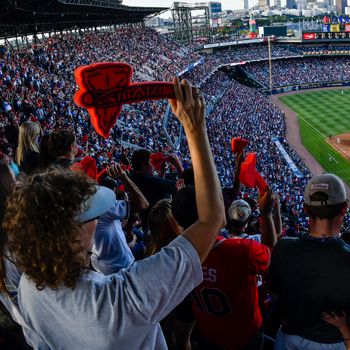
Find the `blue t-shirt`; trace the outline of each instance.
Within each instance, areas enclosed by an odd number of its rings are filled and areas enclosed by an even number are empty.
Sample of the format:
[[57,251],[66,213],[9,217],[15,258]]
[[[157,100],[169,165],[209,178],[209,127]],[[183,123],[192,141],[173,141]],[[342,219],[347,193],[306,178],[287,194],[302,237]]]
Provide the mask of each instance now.
[[98,219],[92,250],[91,263],[95,270],[107,275],[118,272],[121,268],[125,268],[131,265],[134,261],[134,257],[126,241],[125,235],[122,229],[121,220],[127,219],[129,215],[129,203],[122,200],[117,200],[112,208]]

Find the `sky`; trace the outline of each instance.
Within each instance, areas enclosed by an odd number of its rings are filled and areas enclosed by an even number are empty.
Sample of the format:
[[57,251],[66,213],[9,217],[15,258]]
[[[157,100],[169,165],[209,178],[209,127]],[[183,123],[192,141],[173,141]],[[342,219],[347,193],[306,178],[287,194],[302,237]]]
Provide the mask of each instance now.
[[[172,0],[123,0],[123,5],[134,6],[159,7],[170,7],[174,1]],[[223,10],[243,9],[241,8],[245,7],[243,6],[244,0],[211,0],[214,1],[221,1]],[[191,3],[196,2],[205,2],[208,0],[197,0],[195,1],[187,0],[182,1]],[[249,0],[249,2],[250,6],[251,6],[255,5],[258,1],[256,0]]]

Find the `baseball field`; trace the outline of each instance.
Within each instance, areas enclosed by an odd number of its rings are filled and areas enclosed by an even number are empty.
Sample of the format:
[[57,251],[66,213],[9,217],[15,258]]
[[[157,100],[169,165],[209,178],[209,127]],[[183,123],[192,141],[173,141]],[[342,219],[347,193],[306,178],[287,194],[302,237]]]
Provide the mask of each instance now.
[[301,137],[303,144],[326,171],[334,173],[341,177],[350,186],[350,90],[335,89],[337,90],[323,90],[293,94],[279,97],[280,100],[298,115]]

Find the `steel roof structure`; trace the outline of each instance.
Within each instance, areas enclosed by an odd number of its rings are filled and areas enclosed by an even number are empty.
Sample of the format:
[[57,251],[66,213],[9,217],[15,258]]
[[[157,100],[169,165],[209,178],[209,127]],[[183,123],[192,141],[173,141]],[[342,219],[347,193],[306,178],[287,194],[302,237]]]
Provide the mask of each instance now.
[[122,5],[122,0],[3,0],[1,6],[2,10],[0,14],[0,37],[8,37],[19,36],[44,32],[57,31],[81,28],[90,28],[100,26],[140,23],[148,17],[153,16],[167,10],[167,8],[161,8],[131,7]]

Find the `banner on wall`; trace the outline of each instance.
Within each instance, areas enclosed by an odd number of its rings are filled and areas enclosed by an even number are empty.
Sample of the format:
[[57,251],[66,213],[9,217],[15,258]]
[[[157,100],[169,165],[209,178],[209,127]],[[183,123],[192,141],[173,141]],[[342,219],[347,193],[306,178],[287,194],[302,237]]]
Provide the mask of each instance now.
[[331,24],[330,27],[330,31],[333,32],[340,32],[340,24]]

